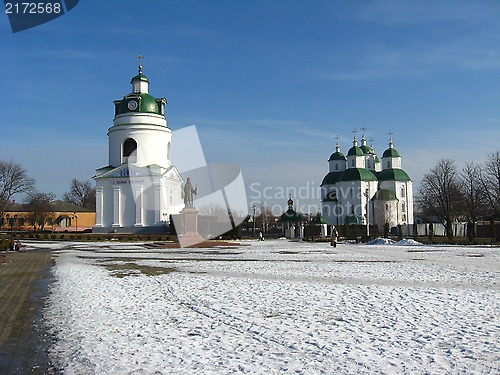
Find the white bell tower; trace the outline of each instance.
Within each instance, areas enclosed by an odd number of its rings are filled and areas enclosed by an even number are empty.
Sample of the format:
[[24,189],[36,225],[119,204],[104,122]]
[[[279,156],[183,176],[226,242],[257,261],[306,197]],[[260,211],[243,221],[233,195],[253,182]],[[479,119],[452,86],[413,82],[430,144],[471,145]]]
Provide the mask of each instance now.
[[137,75],[131,79],[132,91],[122,99],[114,101],[115,111],[113,126],[108,129],[109,153],[109,166],[98,169],[94,178],[96,182],[96,219],[95,232],[157,232],[164,229],[170,216],[177,213],[182,209],[181,176],[171,162],[171,151],[172,133],[165,116],[166,98],[154,98],[149,93],[149,81],[142,71],[141,60]]

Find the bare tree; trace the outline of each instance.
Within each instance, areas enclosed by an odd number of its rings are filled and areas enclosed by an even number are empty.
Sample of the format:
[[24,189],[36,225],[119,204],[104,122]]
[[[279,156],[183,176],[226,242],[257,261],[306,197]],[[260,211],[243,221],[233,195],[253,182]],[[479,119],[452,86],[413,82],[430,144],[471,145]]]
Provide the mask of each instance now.
[[38,229],[43,230],[48,219],[53,217],[53,213],[52,202],[55,198],[55,194],[51,193],[44,193],[32,191],[28,196],[27,206],[31,214],[31,218],[33,222],[34,230]]
[[32,188],[34,184],[34,180],[28,177],[26,172],[22,166],[11,161],[0,161],[0,217],[3,217],[7,206],[12,197],[16,194],[29,192]]
[[484,167],[484,172],[482,176],[482,182],[486,198],[488,214],[492,220],[500,217],[500,153],[497,149],[496,153],[489,154]]
[[423,211],[428,215],[436,217],[445,226],[447,235],[450,241],[453,237],[452,223],[459,216],[461,208],[460,205],[460,192],[456,168],[453,160],[449,159],[441,159],[437,164],[429,173],[424,176],[417,201]]
[[65,193],[63,197],[64,201],[74,204],[78,206],[87,208],[95,211],[96,205],[96,192],[95,188],[90,181],[80,181],[75,178],[71,181],[70,191]]
[[472,163],[466,163],[466,164],[459,177],[460,187],[462,198],[463,210],[468,222],[469,228],[468,227],[469,237],[472,239],[476,237],[476,224],[479,219],[485,215],[485,193],[482,182],[482,171],[480,166]]

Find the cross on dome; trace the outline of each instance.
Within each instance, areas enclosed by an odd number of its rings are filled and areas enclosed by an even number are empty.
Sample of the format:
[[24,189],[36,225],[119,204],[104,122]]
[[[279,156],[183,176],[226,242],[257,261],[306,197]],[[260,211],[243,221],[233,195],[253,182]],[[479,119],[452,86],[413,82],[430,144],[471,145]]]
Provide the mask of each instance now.
[[140,53],[137,57],[139,60],[139,64],[138,68],[140,69],[138,69],[139,73],[142,73],[142,59],[145,57],[141,54]]

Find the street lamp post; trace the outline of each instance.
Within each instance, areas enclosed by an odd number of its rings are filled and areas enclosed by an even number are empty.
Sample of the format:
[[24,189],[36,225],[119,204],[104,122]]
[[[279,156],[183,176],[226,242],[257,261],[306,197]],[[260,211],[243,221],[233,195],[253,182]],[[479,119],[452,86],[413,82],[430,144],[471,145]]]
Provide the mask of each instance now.
[[369,224],[370,226],[369,217],[369,213],[370,197],[369,188],[367,188],[365,192],[365,195],[367,199],[366,213],[367,231],[367,237],[371,236],[370,235],[370,231]]
[[253,237],[255,237],[255,218],[256,206],[254,205],[252,206],[253,212]]
[[77,216],[76,212],[74,212],[75,224],[75,232],[78,232],[78,214]]

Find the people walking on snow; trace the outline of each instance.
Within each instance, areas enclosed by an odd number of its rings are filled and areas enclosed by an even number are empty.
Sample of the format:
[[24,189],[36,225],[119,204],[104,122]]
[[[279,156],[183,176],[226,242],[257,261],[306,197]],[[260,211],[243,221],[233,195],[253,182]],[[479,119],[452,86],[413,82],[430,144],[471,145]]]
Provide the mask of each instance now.
[[335,226],[332,225],[331,236],[331,246],[335,247],[337,246],[337,242],[339,235],[339,234]]
[[261,232],[259,232],[259,241],[264,241],[263,233]]

